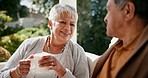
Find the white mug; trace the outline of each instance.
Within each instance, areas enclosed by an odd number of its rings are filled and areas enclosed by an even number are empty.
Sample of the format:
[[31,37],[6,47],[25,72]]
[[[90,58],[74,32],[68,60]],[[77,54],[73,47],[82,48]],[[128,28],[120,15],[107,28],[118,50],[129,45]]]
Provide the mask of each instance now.
[[35,58],[31,59],[31,68],[30,69],[36,73],[44,73],[49,71],[48,68],[49,67],[39,67],[39,63],[37,62],[43,57],[41,56],[51,55],[49,53],[45,52],[40,52],[42,53],[37,53],[33,55],[34,57]]

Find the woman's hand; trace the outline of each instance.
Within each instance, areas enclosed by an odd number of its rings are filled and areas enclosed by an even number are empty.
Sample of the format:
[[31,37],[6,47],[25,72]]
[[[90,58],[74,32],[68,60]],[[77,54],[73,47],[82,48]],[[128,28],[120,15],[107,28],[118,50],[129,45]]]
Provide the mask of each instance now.
[[51,70],[55,70],[58,76],[60,77],[64,76],[64,75],[66,72],[66,70],[59,62],[54,56],[48,55],[49,56],[44,56],[40,59],[42,60],[39,60],[39,63],[40,67],[48,67],[50,71]]
[[11,77],[12,78],[22,78],[20,77],[25,76],[29,73],[30,69],[30,60],[29,59],[27,60],[20,60],[19,63],[15,68],[11,69],[10,73]]
[[17,64],[16,70],[15,70],[17,75],[21,76],[25,76],[29,73],[30,69],[31,64],[30,66],[31,60],[29,60],[35,57],[32,55],[31,55],[26,59],[20,60],[18,66]]
[[12,78],[19,78],[23,76],[25,76],[29,73],[30,69],[30,66],[31,60],[29,60],[33,58],[33,55],[31,55],[27,58],[29,59],[24,59],[19,61],[18,65],[17,65],[15,69],[14,67],[11,71],[11,73],[10,73]]
[[16,68],[16,73],[20,76],[25,76],[29,73],[30,69],[30,65],[31,61],[28,59],[24,59],[26,60],[20,60],[18,66]]

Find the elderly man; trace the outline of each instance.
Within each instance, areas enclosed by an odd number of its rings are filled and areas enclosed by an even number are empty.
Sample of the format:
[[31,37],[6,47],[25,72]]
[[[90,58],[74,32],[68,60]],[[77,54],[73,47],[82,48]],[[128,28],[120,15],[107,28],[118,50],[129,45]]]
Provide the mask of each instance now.
[[111,37],[116,37],[120,39],[106,51],[101,57],[97,63],[93,73],[92,78],[148,78],[148,34],[148,0],[108,0],[107,5],[107,14],[105,18],[104,19],[107,24],[107,28],[106,26],[107,31],[106,34]]

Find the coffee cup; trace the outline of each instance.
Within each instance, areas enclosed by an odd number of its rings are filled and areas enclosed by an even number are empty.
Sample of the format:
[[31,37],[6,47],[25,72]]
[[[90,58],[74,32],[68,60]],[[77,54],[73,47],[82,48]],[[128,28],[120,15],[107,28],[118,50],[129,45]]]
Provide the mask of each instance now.
[[40,67],[38,62],[43,56],[50,55],[49,53],[45,52],[40,52],[42,53],[37,53],[32,56],[34,56],[32,60],[31,58],[31,68],[30,69],[36,73],[41,73],[50,71],[48,69],[48,67]]

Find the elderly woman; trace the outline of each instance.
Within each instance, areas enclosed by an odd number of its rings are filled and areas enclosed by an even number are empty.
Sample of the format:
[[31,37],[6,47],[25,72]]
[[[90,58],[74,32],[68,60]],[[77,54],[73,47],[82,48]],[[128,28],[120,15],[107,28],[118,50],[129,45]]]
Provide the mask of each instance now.
[[[79,45],[75,43],[75,45],[70,39],[72,38],[77,22],[78,16],[76,10],[72,7],[68,5],[65,5],[57,4],[51,9],[48,23],[50,27],[51,31],[51,34],[48,36],[39,37],[27,39],[22,43],[16,51],[11,57],[8,61],[4,68],[1,70],[0,77],[3,78],[40,78],[43,76],[43,78],[89,78],[89,71],[88,67],[87,58],[85,55],[83,48]],[[30,69],[31,65],[31,58],[33,58],[31,55],[38,53],[40,53],[41,52],[46,52],[52,55],[43,56],[38,62],[40,67],[48,67],[49,71],[52,70],[54,70],[52,72],[48,72],[48,70],[44,75],[41,74],[31,73],[32,70]],[[58,56],[59,57],[54,57],[54,56]],[[26,59],[27,60],[22,60],[22,59]]]

